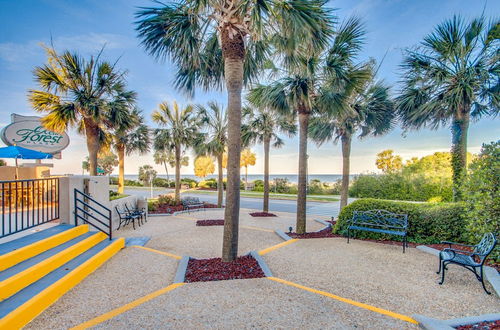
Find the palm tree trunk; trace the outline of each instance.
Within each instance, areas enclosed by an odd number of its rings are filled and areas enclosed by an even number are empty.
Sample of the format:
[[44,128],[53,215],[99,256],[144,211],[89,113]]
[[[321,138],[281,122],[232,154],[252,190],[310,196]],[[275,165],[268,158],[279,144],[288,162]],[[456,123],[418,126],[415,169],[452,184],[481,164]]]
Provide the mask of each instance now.
[[245,191],[249,190],[248,189],[248,166],[245,166]]
[[121,143],[116,145],[119,163],[119,167],[118,188],[118,193],[123,195],[124,191],[124,164],[125,150],[125,146]]
[[453,199],[455,202],[463,199],[463,192],[462,190],[467,168],[467,136],[469,124],[469,111],[467,111],[455,116],[452,124],[452,148],[451,152],[452,160],[451,158],[453,174],[452,172],[453,186]]
[[217,186],[218,194],[217,207],[222,207],[223,193],[224,189],[223,182],[223,168],[222,164],[223,154],[221,153],[217,156],[218,170],[218,179]]
[[297,206],[296,231],[297,233],[301,234],[306,232],[306,201],[307,179],[307,138],[308,131],[309,113],[300,112],[299,115],[299,168],[298,183]]
[[181,183],[180,176],[180,165],[181,151],[180,146],[176,146],[175,149],[175,200],[178,201],[180,200],[180,187]]
[[270,144],[270,139],[266,137],[263,142],[264,142],[264,183],[263,204],[263,212],[268,212],[269,210],[269,166]]
[[243,38],[240,34],[230,37],[227,29],[221,30],[221,43],[224,60],[224,70],[228,96],[228,146],[227,179],[226,204],[224,220],[224,230],[222,256],[223,262],[229,262],[235,260],[237,256],[238,250],[239,215],[240,201],[240,165],[241,143],[241,96],[243,81],[243,69],[245,50]]
[[99,149],[99,144],[98,127],[90,120],[85,119],[84,121],[85,125],[85,129],[86,139],[89,156],[89,175],[93,176],[97,176],[97,161]]
[[350,134],[346,133],[341,136],[342,150],[343,163],[342,174],[341,195],[340,204],[340,210],[347,205],[349,185],[350,165],[350,158],[351,146],[352,138]]

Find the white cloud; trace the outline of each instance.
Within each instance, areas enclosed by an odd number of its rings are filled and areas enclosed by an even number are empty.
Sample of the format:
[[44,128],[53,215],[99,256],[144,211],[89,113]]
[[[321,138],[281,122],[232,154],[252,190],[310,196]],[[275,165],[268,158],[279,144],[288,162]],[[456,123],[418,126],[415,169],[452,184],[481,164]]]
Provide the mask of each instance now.
[[[88,33],[88,34],[69,36],[60,36],[53,38],[53,44],[57,50],[66,50],[75,51],[83,53],[97,53],[104,45],[106,50],[124,49],[135,46],[135,40],[128,36],[118,34],[104,33]],[[47,44],[51,44],[50,40],[33,40],[23,43],[14,43],[10,42],[4,43],[0,43],[0,59],[8,63],[21,63],[43,53],[41,46],[42,43]]]

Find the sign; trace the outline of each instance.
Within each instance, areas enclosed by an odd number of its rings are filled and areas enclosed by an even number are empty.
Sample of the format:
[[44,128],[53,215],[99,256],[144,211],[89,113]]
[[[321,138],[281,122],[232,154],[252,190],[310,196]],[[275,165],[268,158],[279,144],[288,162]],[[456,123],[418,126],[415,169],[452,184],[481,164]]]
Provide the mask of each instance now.
[[68,146],[70,140],[66,133],[57,133],[44,128],[39,117],[27,116],[22,116],[14,114],[12,116],[12,123],[6,126],[2,131],[0,135],[3,142],[8,145],[14,145],[42,152],[53,154],[57,154]]

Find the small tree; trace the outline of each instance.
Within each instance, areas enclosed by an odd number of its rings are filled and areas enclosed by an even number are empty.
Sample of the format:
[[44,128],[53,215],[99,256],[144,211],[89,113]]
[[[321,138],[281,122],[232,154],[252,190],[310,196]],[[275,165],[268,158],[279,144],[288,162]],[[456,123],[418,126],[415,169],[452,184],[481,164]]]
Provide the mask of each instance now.
[[197,177],[200,177],[204,179],[205,177],[215,172],[215,166],[213,161],[211,157],[207,156],[199,156],[201,157],[196,158],[194,162],[194,172]]
[[394,151],[389,149],[381,152],[377,154],[376,164],[377,168],[381,170],[385,173],[392,173],[400,171],[402,168],[402,158],[398,155],[394,155]]
[[149,184],[150,188],[150,195],[152,199],[153,197],[153,182],[157,175],[157,173],[153,168],[153,167],[149,165],[145,165],[139,168],[139,180],[143,182],[144,185]]
[[0,159],[0,166],[7,166],[7,164],[4,160]]
[[247,189],[248,185],[248,166],[254,166],[256,162],[256,154],[254,153],[249,149],[245,149],[241,152],[240,167],[245,167],[245,190]]
[[[99,155],[97,159],[97,169],[98,167],[97,175],[110,175],[113,171],[115,167],[119,165],[118,159],[116,155],[108,151]],[[87,159],[82,162],[82,166],[83,170],[90,172],[90,166],[89,157],[85,157]]]
[[153,156],[155,164],[160,165],[164,165],[167,177],[167,183],[169,184],[170,182],[168,168],[168,164],[171,168],[175,166],[175,156],[173,152],[171,151],[163,150],[165,151],[156,151]]

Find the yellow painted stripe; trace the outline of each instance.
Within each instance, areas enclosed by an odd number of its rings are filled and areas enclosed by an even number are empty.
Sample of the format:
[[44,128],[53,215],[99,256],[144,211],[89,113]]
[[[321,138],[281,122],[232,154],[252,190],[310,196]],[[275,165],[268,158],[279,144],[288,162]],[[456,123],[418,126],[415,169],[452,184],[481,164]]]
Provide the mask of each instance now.
[[400,314],[387,310],[370,305],[345,298],[326,292],[303,286],[302,285],[279,278],[273,277],[267,277],[267,279],[271,280],[287,285],[324,296],[346,303],[352,305],[365,309],[397,319],[405,321],[411,323],[418,324],[417,321],[405,315]]
[[153,249],[147,247],[135,245],[131,246],[131,247],[143,249],[148,251],[164,255],[172,258],[179,259],[179,260],[183,258],[182,257],[177,255],[162,251]]
[[176,283],[168,286],[157,291],[151,293],[127,304],[117,308],[107,313],[101,315],[95,318],[81,324],[70,329],[72,330],[77,330],[86,329],[97,325],[114,317],[132,309],[138,306],[159,296],[175,289],[186,284],[187,283]]
[[194,221],[192,220],[199,220],[193,217],[184,216],[180,215],[176,215],[172,217],[183,219]]
[[44,260],[35,265],[20,272],[5,280],[0,282],[0,301],[4,300],[58,268],[94,246],[108,237],[103,232],[99,232],[91,236]]
[[250,226],[240,226],[241,228],[255,230],[266,232],[269,232],[274,233],[274,230],[262,228]]
[[54,235],[18,249],[0,256],[0,271],[2,271],[48,250],[64,243],[89,231],[89,227],[87,224],[78,226]]
[[293,239],[286,241],[270,247],[259,251],[259,255],[263,255],[268,253],[279,248],[286,246],[298,240],[296,239]]
[[75,286],[125,246],[125,239],[119,238],[59,280],[41,292],[0,320],[0,329],[16,329],[21,328],[27,324],[43,311],[59,299],[63,295]]

